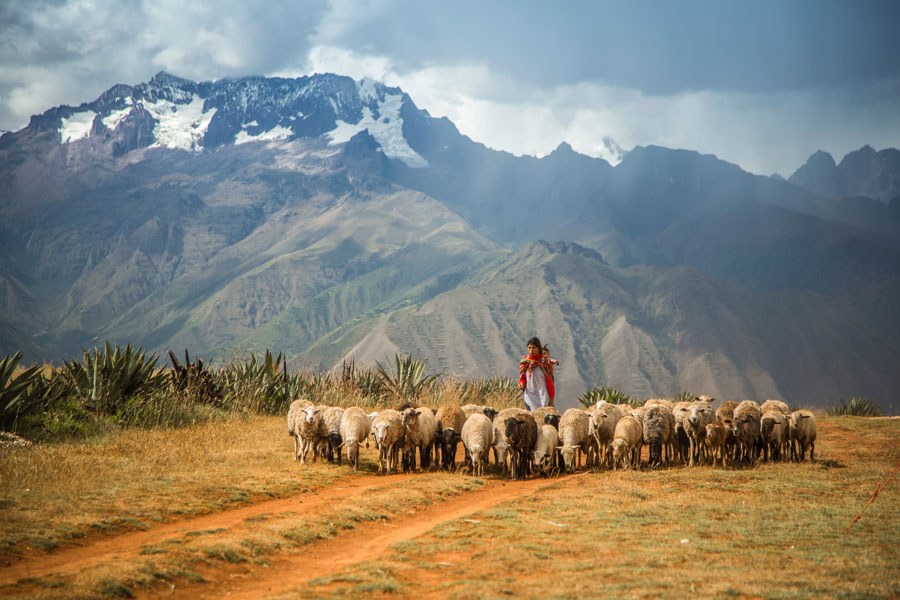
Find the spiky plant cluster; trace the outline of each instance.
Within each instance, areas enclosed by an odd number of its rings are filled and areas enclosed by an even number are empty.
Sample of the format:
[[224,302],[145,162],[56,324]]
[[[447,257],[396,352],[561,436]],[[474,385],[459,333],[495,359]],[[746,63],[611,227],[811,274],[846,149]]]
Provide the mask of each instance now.
[[880,409],[877,404],[864,397],[854,397],[848,402],[841,398],[838,404],[831,407],[825,413],[831,416],[840,416],[844,415],[868,417],[875,417],[881,415]]
[[597,386],[583,394],[578,399],[579,403],[586,408],[596,405],[599,401],[605,401],[611,404],[628,404],[632,406],[639,406],[643,404],[644,400],[640,398],[632,397],[615,387]]
[[375,369],[388,393],[399,400],[415,400],[431,388],[442,374],[426,374],[427,360],[415,359],[411,354],[405,357],[395,354],[393,367],[390,363],[383,365],[377,361]]
[[136,396],[147,395],[165,388],[168,384],[169,378],[167,374],[157,369],[158,356],[154,354],[148,357],[141,347],[133,348],[130,343],[123,349],[117,345],[113,348],[107,340],[103,348],[94,347],[92,351],[83,350],[83,362],[73,360],[65,362],[60,374],[68,384],[74,396],[81,401],[87,409],[101,415],[111,415],[124,406],[126,401]]

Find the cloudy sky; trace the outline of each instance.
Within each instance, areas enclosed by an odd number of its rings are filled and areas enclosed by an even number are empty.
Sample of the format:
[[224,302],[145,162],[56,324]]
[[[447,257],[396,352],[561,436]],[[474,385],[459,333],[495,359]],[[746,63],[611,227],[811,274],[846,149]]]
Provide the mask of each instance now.
[[55,105],[88,102],[116,83],[140,83],[161,70],[198,81],[248,75],[298,76],[316,72],[337,72],[358,78],[369,76],[403,88],[421,108],[454,121],[463,133],[489,146],[518,154],[545,155],[564,140],[583,153],[604,156],[607,138],[626,148],[651,144],[709,152],[753,172],[791,174],[817,148],[831,152],[837,159],[867,143],[877,149],[900,146],[900,2],[859,0],[693,1],[647,0],[592,2],[364,0],[268,0],[264,4],[237,0],[0,0],[0,129],[16,130],[26,125],[30,116]]

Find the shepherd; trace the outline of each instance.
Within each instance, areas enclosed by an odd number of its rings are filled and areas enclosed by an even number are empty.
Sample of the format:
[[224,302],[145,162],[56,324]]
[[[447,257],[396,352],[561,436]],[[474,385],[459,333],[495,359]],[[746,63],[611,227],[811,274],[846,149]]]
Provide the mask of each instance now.
[[554,406],[554,400],[555,392],[554,385],[553,366],[559,363],[549,357],[549,352],[537,337],[532,337],[527,343],[528,354],[521,358],[519,368],[520,376],[518,384],[523,391],[523,398],[526,406],[531,412],[542,406]]

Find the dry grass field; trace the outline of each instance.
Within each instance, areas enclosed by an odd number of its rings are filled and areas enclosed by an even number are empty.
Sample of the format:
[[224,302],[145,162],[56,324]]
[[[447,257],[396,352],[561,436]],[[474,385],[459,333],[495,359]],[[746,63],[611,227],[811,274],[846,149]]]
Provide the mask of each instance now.
[[363,450],[363,467],[358,474],[345,465],[314,464],[301,467],[291,460],[291,444],[281,417],[252,417],[172,430],[125,430],[94,441],[0,449],[0,596],[14,598],[205,597],[258,598],[421,597],[448,598],[713,597],[792,597],[875,598],[900,596],[900,480],[891,480],[848,533],[847,528],[877,486],[900,462],[900,419],[821,417],[816,463],[777,463],[742,469],[672,468],[639,472],[586,472],[554,479],[502,480],[493,471],[481,480],[464,474],[422,473],[384,477],[376,474],[374,448]]

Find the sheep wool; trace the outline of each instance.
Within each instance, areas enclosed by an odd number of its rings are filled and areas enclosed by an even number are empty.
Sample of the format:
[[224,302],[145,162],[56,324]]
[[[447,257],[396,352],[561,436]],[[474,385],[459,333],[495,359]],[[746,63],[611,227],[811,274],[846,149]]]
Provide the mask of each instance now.
[[371,422],[369,416],[360,408],[356,407],[352,407],[345,410],[342,415],[340,423],[340,434],[347,453],[347,460],[353,465],[354,471],[358,470],[359,458],[359,449],[363,442],[367,440],[369,435]]
[[472,467],[472,475],[477,476],[482,476],[484,472],[484,464],[492,441],[493,427],[491,420],[482,413],[474,413],[466,420],[461,433],[462,441],[466,449],[467,459]]
[[571,407],[563,413],[559,425],[559,435],[560,447],[564,463],[567,471],[572,473],[578,465],[580,452],[587,453],[591,444],[590,427],[590,418],[585,411]]

